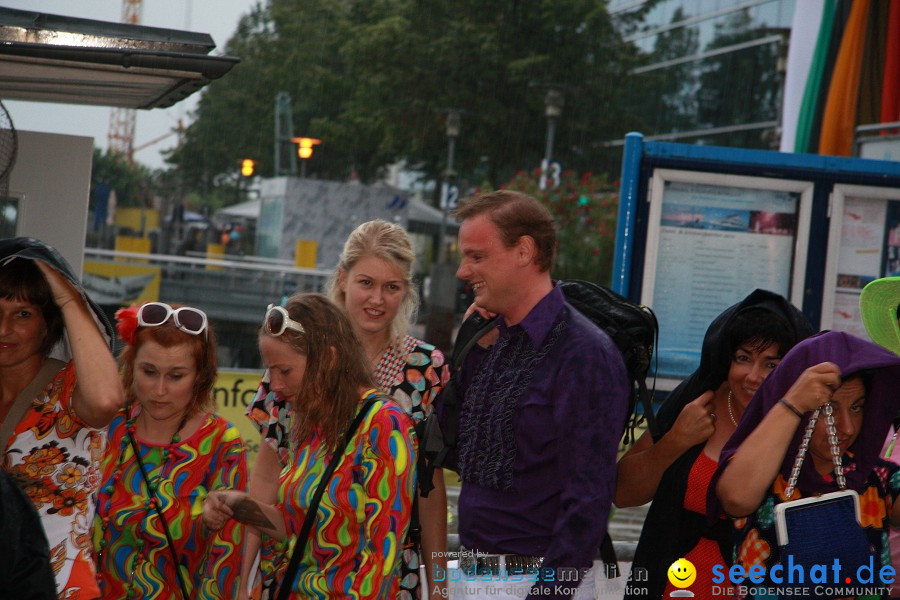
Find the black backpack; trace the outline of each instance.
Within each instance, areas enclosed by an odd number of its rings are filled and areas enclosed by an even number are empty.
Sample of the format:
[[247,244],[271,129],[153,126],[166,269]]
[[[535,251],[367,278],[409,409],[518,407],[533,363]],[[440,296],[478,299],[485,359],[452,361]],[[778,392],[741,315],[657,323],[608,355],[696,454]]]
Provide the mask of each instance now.
[[652,395],[647,391],[646,380],[658,338],[658,321],[652,310],[644,305],[635,303],[605,287],[584,280],[562,280],[559,284],[568,302],[601,329],[607,333],[622,354],[630,381],[630,390],[624,444],[635,442],[635,430],[642,420],[635,409],[639,403],[642,408],[642,415],[651,434],[656,440],[657,428],[652,408]]

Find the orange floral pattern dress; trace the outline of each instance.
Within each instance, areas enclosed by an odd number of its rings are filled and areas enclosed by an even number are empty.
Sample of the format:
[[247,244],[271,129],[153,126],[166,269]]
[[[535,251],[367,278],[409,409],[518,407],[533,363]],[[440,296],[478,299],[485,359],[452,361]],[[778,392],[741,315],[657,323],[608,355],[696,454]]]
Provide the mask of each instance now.
[[[859,491],[860,519],[869,541],[870,551],[875,560],[875,574],[880,571],[881,566],[891,564],[890,549],[888,538],[891,512],[893,504],[900,492],[900,465],[878,459],[863,489]],[[757,511],[750,516],[733,520],[737,535],[733,558],[734,564],[741,564],[747,573],[753,565],[763,565],[766,573],[780,560],[775,524],[775,505],[788,501],[785,492],[788,483],[779,473]],[[844,471],[849,473],[856,465],[848,461],[845,454]],[[796,488],[790,500],[797,500],[805,496]]]
[[79,419],[71,405],[76,382],[74,363],[70,361],[33,402],[8,442],[3,466],[21,486],[39,513],[50,547],[50,557],[59,597],[67,600],[90,599],[100,597],[95,575],[90,532],[100,475],[100,465],[106,445],[106,431],[94,429]]

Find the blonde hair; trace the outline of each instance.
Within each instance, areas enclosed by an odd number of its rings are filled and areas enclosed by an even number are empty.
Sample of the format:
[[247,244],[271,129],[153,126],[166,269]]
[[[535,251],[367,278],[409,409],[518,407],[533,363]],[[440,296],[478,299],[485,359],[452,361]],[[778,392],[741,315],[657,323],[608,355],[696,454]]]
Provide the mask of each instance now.
[[351,232],[346,241],[337,267],[326,285],[327,296],[338,306],[346,312],[346,295],[340,285],[341,272],[346,277],[351,269],[362,259],[372,256],[383,259],[396,267],[401,274],[406,285],[406,292],[397,314],[390,326],[390,334],[392,343],[400,340],[407,332],[418,307],[418,292],[412,282],[412,268],[415,257],[410,239],[404,228],[383,220],[374,220],[363,223]]

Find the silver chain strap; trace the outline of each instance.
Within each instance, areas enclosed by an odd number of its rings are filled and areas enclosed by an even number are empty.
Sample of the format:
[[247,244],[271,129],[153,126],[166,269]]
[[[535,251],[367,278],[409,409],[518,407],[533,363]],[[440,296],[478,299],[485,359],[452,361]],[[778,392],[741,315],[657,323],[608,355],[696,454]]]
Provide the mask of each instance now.
[[824,411],[828,437],[834,466],[834,471],[838,485],[841,490],[845,489],[846,483],[841,462],[841,455],[836,430],[834,423],[833,410],[831,403],[827,403],[813,413],[807,425],[792,469],[787,488],[785,490],[785,495],[789,500],[793,494],[808,447],[820,412]]

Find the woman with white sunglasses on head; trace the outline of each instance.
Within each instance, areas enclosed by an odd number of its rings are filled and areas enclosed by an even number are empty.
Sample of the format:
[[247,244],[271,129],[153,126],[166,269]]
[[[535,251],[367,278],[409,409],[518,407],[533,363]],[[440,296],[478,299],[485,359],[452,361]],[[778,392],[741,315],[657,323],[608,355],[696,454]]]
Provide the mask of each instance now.
[[279,588],[279,598],[394,599],[399,593],[401,549],[409,528],[415,483],[416,444],[412,419],[401,407],[376,389],[363,352],[346,314],[320,294],[296,294],[289,299],[285,307],[269,306],[259,337],[259,349],[269,373],[271,390],[290,403],[293,417],[289,429],[284,431],[290,442],[287,464],[279,479],[276,498],[262,500],[243,492],[218,492],[210,495],[203,508],[205,522],[213,528],[226,527],[237,519],[263,534],[262,570],[266,580]]
[[[327,296],[346,315],[359,342],[378,389],[395,400],[413,418],[420,443],[424,443],[425,420],[433,413],[433,402],[449,379],[449,368],[441,351],[434,346],[407,334],[418,304],[418,296],[413,280],[414,251],[410,237],[402,227],[382,220],[372,220],[359,225],[347,238],[337,266],[326,287]],[[409,538],[404,543],[398,600],[411,600],[421,596],[421,587],[426,585],[433,595],[447,595],[446,578],[435,576],[446,571],[447,541],[447,499],[443,473],[440,468],[427,469],[423,456],[417,465],[409,465],[409,469],[418,469],[419,487],[416,508],[417,521],[413,522]],[[291,403],[270,390],[268,372],[248,409],[248,415],[263,436],[252,470],[250,493],[263,502],[273,501],[277,488],[278,475],[285,463],[290,449],[289,437],[283,433],[290,428]],[[252,561],[259,544],[252,530],[248,530],[244,569],[250,580]],[[419,564],[425,564],[428,582],[419,582]]]
[[119,337],[127,344],[120,358],[126,394],[126,406],[111,424],[94,525],[94,542],[101,592],[103,598],[230,599],[237,596],[241,558],[242,527],[235,522],[215,533],[206,528],[199,517],[204,498],[216,489],[245,489],[247,477],[245,448],[235,427],[214,413],[211,392],[218,372],[215,336],[202,310],[154,302],[118,311],[116,315]]

